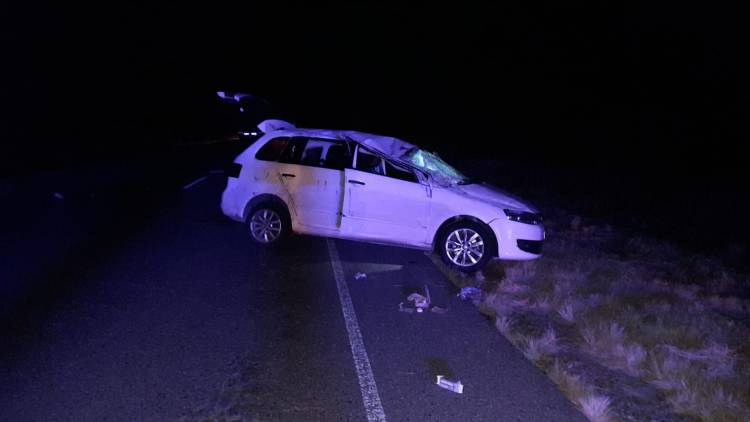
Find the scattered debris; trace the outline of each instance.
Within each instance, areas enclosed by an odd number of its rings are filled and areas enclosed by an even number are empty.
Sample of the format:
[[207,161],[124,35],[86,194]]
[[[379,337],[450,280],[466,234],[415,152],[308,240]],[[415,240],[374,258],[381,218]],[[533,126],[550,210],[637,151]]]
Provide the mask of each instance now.
[[443,314],[447,313],[447,308],[443,308],[436,306],[431,306],[431,297],[428,285],[425,285],[424,290],[424,295],[414,292],[407,297],[407,301],[412,302],[413,306],[404,306],[404,302],[399,303],[399,311],[407,313],[411,313],[415,312],[421,313],[426,310],[430,310],[434,313]]
[[354,278],[355,280],[359,280],[367,278],[367,274],[366,274],[362,272],[358,272],[354,274]]
[[411,307],[405,307],[403,302],[399,303],[399,311],[402,312],[409,313],[413,313],[415,308]]
[[481,299],[481,294],[482,294],[481,290],[475,287],[463,287],[457,296],[464,300],[470,299],[471,300],[477,300]]
[[463,393],[463,386],[460,380],[455,382],[445,379],[443,375],[437,375],[437,379],[436,384],[442,388],[461,394]]
[[53,195],[53,197],[60,200],[64,200],[64,195],[62,193],[58,192],[54,192]]
[[426,297],[418,293],[412,293],[407,297],[407,301],[414,302],[414,306],[419,309],[420,308],[428,308],[429,306],[429,299]]

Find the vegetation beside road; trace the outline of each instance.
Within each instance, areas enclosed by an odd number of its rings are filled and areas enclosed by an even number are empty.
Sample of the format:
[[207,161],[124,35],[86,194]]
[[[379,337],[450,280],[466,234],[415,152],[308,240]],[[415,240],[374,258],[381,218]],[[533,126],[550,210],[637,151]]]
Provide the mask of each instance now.
[[747,293],[748,279],[716,259],[689,253],[663,241],[629,235],[607,226],[584,225],[580,218],[560,213],[556,219],[547,223],[548,235],[543,258],[535,261],[511,263],[496,262],[475,277],[465,277],[450,271],[449,276],[457,285],[481,285],[486,293],[477,304],[481,311],[493,319],[498,330],[551,378],[569,398],[592,420],[672,420],[745,421],[750,415],[750,311]]

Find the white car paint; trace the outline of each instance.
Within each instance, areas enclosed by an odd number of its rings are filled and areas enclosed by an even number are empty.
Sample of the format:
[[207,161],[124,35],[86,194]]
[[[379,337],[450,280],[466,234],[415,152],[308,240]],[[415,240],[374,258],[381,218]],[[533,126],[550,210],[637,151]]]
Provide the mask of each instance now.
[[502,259],[523,260],[539,258],[540,254],[527,252],[519,248],[517,239],[540,242],[546,237],[542,224],[528,224],[509,220],[503,209],[533,213],[537,213],[535,207],[488,184],[447,185],[438,183],[426,173],[413,169],[418,180],[412,182],[358,170],[353,162],[343,170],[259,160],[254,157],[262,146],[277,137],[305,137],[326,140],[346,141],[356,154],[363,145],[395,164],[409,164],[399,159],[404,152],[414,146],[398,139],[358,132],[296,128],[282,125],[283,129],[271,130],[245,150],[234,161],[242,167],[238,177],[228,177],[227,185],[222,195],[221,208],[228,217],[238,221],[246,221],[249,202],[258,195],[267,194],[280,198],[290,211],[292,230],[299,233],[399,245],[432,250],[439,228],[448,221],[459,218],[469,218],[482,223],[489,227],[497,240],[497,256]]
[[[430,202],[426,189],[423,185],[386,177],[352,169],[345,169],[346,191],[344,199],[344,216],[342,224],[342,234],[347,238],[404,244],[421,247],[429,244],[432,240],[427,238],[427,225],[429,220]],[[360,181],[365,185],[350,183],[353,181]]]

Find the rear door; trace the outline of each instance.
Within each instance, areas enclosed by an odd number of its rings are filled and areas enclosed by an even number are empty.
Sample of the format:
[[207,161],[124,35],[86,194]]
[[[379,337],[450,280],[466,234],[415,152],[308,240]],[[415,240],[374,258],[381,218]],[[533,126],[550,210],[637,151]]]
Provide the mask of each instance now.
[[344,169],[351,161],[347,144],[341,141],[306,137],[294,137],[280,157],[278,167],[279,177],[283,184],[299,226],[298,231],[325,234],[339,230],[341,222],[341,210],[343,198],[343,185]]
[[417,175],[410,169],[385,159],[361,146],[357,146],[353,168],[347,168],[344,173],[345,189],[343,212],[342,232],[347,237],[358,239],[400,243],[416,246],[424,246],[428,241],[426,237],[426,229],[430,208],[430,199],[427,188],[419,182]]

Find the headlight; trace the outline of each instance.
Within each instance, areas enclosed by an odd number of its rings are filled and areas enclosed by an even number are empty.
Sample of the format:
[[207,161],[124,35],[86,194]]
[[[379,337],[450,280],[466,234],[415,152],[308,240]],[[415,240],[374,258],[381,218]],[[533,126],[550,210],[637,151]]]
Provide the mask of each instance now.
[[535,225],[539,225],[542,223],[543,219],[541,214],[519,211],[508,209],[503,209],[504,212],[508,220],[522,223],[527,224]]

